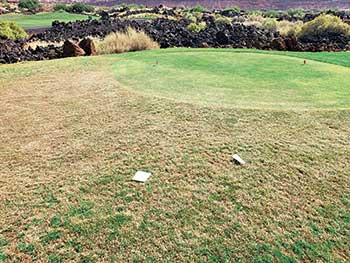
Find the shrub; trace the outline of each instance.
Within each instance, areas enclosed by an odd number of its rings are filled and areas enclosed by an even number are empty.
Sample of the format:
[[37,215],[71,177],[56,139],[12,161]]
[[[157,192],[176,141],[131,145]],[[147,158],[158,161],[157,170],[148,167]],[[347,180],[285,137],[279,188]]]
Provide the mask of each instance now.
[[231,11],[240,12],[241,10],[239,6],[228,6],[223,10],[227,11]]
[[141,4],[140,4],[133,3],[129,4],[126,6],[130,9],[144,9],[145,7],[145,6]]
[[192,14],[193,13],[185,12],[183,16],[183,18],[184,18],[194,23],[198,22],[197,21],[197,17]]
[[129,4],[128,4],[123,3],[119,4],[113,7],[117,9],[121,8],[136,9],[144,9],[145,7],[144,5],[140,4],[133,3]]
[[39,0],[20,0],[19,4],[19,8],[24,9],[26,9],[30,11],[36,11],[40,9],[40,5]]
[[206,23],[204,22],[199,22],[201,23],[196,24],[198,23],[190,23],[187,27],[188,30],[193,32],[197,32],[197,33],[206,28]]
[[278,22],[276,18],[265,18],[261,16],[257,15],[251,15],[247,17],[247,18],[243,23],[243,24],[248,25],[253,25],[257,27],[262,28],[273,31],[278,31],[282,35],[294,35],[296,36],[299,32],[303,23],[302,21],[292,22],[283,20]]
[[53,11],[61,11],[72,12],[72,10],[71,6],[69,6],[65,4],[61,3],[56,3],[58,4],[55,4],[53,9],[55,10]]
[[323,37],[328,35],[329,34],[335,34],[344,35],[348,36],[350,33],[350,26],[342,21],[340,18],[332,15],[321,14],[321,15],[317,17],[313,20],[306,23],[302,26],[300,31],[297,37],[304,38]]
[[160,18],[162,18],[170,20],[175,20],[177,19],[171,16],[167,16],[167,17],[161,14],[142,13],[141,13],[139,14],[133,14],[126,16],[125,17],[129,19],[139,19],[152,20]]
[[273,31],[276,31],[278,27],[278,23],[276,19],[272,18],[267,18],[263,20],[262,24],[262,28]]
[[24,39],[28,37],[27,33],[19,26],[14,22],[4,21],[0,21],[0,37],[8,39],[15,40]]
[[264,14],[266,17],[273,18],[277,18],[279,13],[275,10],[266,10],[268,11],[264,12]]
[[190,8],[191,13],[192,12],[200,12],[202,13],[208,11],[206,8],[200,5],[196,5]]
[[246,20],[247,19],[243,16],[236,16],[232,18],[231,18],[233,23],[241,23],[242,24],[243,22],[243,25]]
[[81,3],[76,3],[71,6],[71,12],[75,13],[79,13],[79,14],[84,12],[89,13],[94,12],[94,10],[95,10],[93,6],[87,4]]
[[250,14],[252,15],[247,15],[246,19],[243,23],[244,25],[251,26],[262,27],[262,24],[265,19],[262,15]]
[[246,13],[248,16],[262,16],[262,11],[258,10],[247,10]]
[[299,18],[303,18],[305,15],[305,11],[302,9],[289,9],[288,11],[287,9],[287,14],[292,17]]
[[245,21],[252,22],[258,22],[262,23],[263,22],[265,18],[261,15],[253,14],[251,14],[247,16],[247,20]]
[[222,16],[223,15],[216,14],[214,18],[215,20],[214,19],[215,24],[231,24],[232,22],[232,20],[230,18]]
[[197,21],[198,21],[202,20],[203,16],[203,13],[201,12],[192,12],[192,14],[196,17]]
[[278,30],[280,34],[284,36],[293,36],[291,35],[297,36],[299,33],[303,24],[303,22],[302,21],[292,22],[284,20],[278,22],[278,25],[277,32]]
[[137,31],[131,28],[127,28],[129,29],[125,32],[118,32],[107,35],[105,39],[96,42],[96,49],[98,54],[103,54],[122,53],[131,51],[135,51],[155,49],[159,48],[159,45],[143,32],[141,31]]

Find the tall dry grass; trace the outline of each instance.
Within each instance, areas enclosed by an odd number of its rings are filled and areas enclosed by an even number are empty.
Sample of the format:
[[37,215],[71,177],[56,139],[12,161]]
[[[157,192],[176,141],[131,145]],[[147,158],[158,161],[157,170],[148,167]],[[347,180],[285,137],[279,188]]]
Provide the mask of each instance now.
[[243,21],[243,24],[247,26],[255,26],[259,28],[263,28],[269,30],[276,31],[280,32],[280,34],[285,36],[288,35],[297,35],[301,29],[303,25],[303,22],[301,21],[292,22],[283,20],[284,21],[279,21],[278,22],[276,18],[264,17],[262,15],[258,15],[252,14],[254,15],[248,15],[245,21]]
[[98,54],[103,54],[122,53],[132,51],[137,51],[155,49],[159,48],[159,44],[153,40],[147,35],[142,31],[137,31],[131,28],[127,28],[129,29],[125,32],[120,32],[112,33],[108,35],[102,40],[96,41],[96,48]]

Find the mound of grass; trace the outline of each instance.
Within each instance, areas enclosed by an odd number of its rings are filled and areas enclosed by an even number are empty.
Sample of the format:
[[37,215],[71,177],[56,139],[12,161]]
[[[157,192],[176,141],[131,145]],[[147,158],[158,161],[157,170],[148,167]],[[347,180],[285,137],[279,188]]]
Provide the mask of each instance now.
[[159,45],[143,32],[141,31],[137,31],[131,28],[130,28],[125,32],[120,32],[112,33],[106,36],[105,39],[96,42],[96,48],[98,54],[105,54],[122,53],[132,51],[137,51],[155,49],[159,48]]
[[[141,56],[130,54],[124,56],[113,66],[118,75],[118,80],[124,85],[141,91],[145,93],[170,98],[176,98],[186,102],[206,104],[216,104],[247,108],[292,109],[332,108],[348,108],[350,104],[350,90],[346,88],[350,79],[350,68],[310,61],[304,66],[303,59],[262,53],[252,53],[212,50],[192,51],[177,49],[177,51],[161,52],[157,51],[146,53]],[[136,77],[130,79],[130,74]]]
[[62,12],[56,12],[40,13],[31,15],[15,14],[6,14],[0,16],[0,21],[7,21],[16,22],[20,26],[26,29],[41,27],[47,27],[51,26],[53,21],[57,20],[63,22],[68,22],[78,20],[85,20],[90,17],[86,15],[74,14],[60,11]]

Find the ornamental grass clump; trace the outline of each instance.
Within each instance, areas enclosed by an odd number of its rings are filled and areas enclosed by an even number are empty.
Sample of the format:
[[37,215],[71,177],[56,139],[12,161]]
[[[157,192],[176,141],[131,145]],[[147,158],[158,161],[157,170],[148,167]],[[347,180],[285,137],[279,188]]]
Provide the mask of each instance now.
[[112,33],[106,36],[104,40],[96,41],[96,46],[97,54],[103,54],[122,53],[132,51],[137,51],[155,49],[159,48],[159,44],[153,40],[146,34],[142,31],[137,31],[131,28],[127,28],[129,29],[125,32],[118,32]]

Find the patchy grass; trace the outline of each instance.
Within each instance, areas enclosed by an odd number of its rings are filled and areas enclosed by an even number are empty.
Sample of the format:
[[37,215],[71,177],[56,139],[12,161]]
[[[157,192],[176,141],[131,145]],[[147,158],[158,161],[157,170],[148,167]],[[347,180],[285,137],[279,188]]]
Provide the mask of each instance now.
[[86,15],[77,14],[73,14],[59,11],[60,12],[54,12],[40,13],[31,15],[15,14],[5,14],[0,16],[0,21],[10,21],[15,22],[22,27],[26,29],[31,29],[41,27],[47,27],[51,26],[52,22],[56,20],[63,22],[67,22],[79,20],[85,20],[90,17]]
[[[349,110],[295,110],[242,109],[234,107],[185,103],[175,99],[166,99],[123,87],[124,75],[117,76],[115,63],[127,61],[124,55],[74,58],[0,66],[0,135],[0,261],[19,262],[188,262],[345,262],[350,256],[350,190],[350,146],[349,141],[350,123]],[[145,184],[132,183],[131,178],[137,169],[151,170],[154,176]],[[152,52],[157,59],[161,51],[167,57],[170,50],[134,53],[130,58],[134,64],[136,53],[142,63]],[[231,154],[237,152],[249,163],[243,167],[233,165],[230,161]],[[130,71],[130,78],[138,78]],[[159,81],[154,79],[153,86]]]

